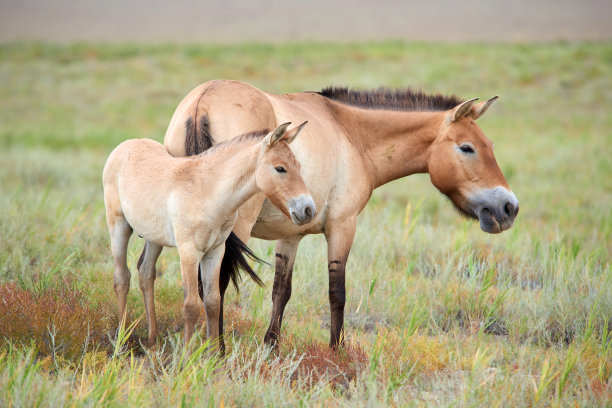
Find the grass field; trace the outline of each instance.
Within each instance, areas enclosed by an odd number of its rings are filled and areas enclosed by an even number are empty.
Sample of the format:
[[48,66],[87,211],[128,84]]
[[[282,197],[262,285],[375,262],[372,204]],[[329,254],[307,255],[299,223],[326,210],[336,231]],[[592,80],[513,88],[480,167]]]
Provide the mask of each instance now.
[[[314,44],[207,46],[55,45],[25,43],[0,46],[0,391],[0,406],[272,406],[379,406],[610,406],[612,402],[612,273],[610,266],[612,219],[612,44],[563,43],[532,45],[459,44],[445,45],[390,42],[340,45]],[[478,123],[495,144],[498,161],[522,208],[513,229],[495,236],[482,233],[476,223],[460,218],[424,175],[411,176],[378,189],[359,219],[357,234],[347,269],[346,347],[336,353],[328,349],[329,322],[325,241],[322,236],[309,236],[301,242],[294,273],[293,296],[286,310],[280,351],[270,351],[261,344],[271,309],[272,266],[258,266],[265,288],[244,281],[239,295],[231,288],[226,303],[227,357],[223,363],[202,357],[206,343],[197,337],[194,353],[187,357],[181,343],[182,291],[176,250],[166,249],[159,261],[156,297],[161,339],[152,350],[139,345],[146,335],[143,303],[134,271],[143,241],[133,238],[128,256],[133,278],[127,305],[134,328],[117,333],[118,320],[112,283],[112,266],[102,200],[101,171],[105,159],[114,146],[127,138],[146,137],[161,141],[175,106],[192,87],[213,78],[241,79],[269,92],[316,91],[327,85],[414,87],[472,98],[502,97]],[[273,243],[251,239],[250,246],[268,262],[273,262]]]

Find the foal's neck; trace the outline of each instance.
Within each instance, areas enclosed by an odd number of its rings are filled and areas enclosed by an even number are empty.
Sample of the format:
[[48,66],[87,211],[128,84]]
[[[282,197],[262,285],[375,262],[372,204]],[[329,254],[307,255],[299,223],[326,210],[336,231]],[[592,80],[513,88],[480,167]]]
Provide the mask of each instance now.
[[413,174],[428,172],[427,164],[430,154],[429,148],[435,140],[444,116],[444,112],[404,112],[384,110],[370,110],[351,107],[347,107],[346,111],[340,118],[344,118],[351,128],[347,133],[360,152],[370,176],[372,188],[376,188],[393,180]]
[[199,174],[194,176],[199,177],[203,180],[208,180],[203,194],[208,197],[213,197],[216,203],[218,214],[228,216],[235,214],[239,207],[254,195],[260,191],[256,183],[255,173],[257,166],[257,161],[260,148],[260,139],[254,139],[249,141],[227,146],[198,158],[196,170]]

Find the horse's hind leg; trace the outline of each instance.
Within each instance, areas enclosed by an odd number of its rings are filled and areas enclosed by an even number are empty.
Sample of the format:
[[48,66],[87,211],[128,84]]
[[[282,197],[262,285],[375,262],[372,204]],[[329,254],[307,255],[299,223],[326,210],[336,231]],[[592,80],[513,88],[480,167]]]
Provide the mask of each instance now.
[[163,247],[154,243],[147,241],[140,259],[138,263],[139,277],[139,285],[143,295],[146,310],[149,329],[149,335],[148,339],[149,345],[153,345],[158,333],[154,301],[154,284],[156,276],[156,270],[155,265],[158,258],[162,251]]
[[127,295],[129,290],[131,274],[127,266],[127,248],[129,240],[133,230],[126,220],[123,216],[117,216],[107,215],[108,223],[111,239],[111,248],[114,261],[114,269],[113,284],[117,299],[120,319],[124,319],[126,311],[126,303]]

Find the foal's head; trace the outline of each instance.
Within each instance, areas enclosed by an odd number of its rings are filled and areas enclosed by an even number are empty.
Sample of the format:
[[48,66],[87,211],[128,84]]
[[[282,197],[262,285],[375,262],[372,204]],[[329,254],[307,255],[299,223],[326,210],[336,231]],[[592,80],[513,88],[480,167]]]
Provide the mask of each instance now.
[[282,124],[264,138],[261,143],[261,151],[258,158],[256,173],[256,184],[266,195],[269,200],[297,225],[302,225],[310,222],[315,215],[316,209],[314,202],[300,174],[300,165],[289,146],[291,142],[295,139],[307,122],[305,122],[298,127],[288,130],[289,123]]
[[475,105],[475,99],[464,102],[453,109],[447,112],[437,137],[432,145],[428,168],[432,183],[455,204],[459,211],[472,218],[479,219],[481,230],[491,233],[498,233],[511,227],[519,210],[518,200],[511,190],[494,157],[492,143],[483,133],[475,122],[498,97]]

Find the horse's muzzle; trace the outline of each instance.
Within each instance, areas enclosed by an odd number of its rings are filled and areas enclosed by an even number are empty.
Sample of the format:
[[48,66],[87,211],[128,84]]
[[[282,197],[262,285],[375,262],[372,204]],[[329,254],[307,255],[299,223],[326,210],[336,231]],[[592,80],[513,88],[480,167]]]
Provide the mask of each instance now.
[[291,199],[289,202],[289,212],[291,216],[292,221],[297,225],[301,225],[306,224],[311,221],[314,217],[316,213],[316,207],[314,202],[311,196],[307,195],[301,195],[296,198]]
[[469,201],[471,206],[478,217],[482,231],[490,233],[499,233],[508,229],[512,226],[519,211],[519,204],[517,198],[512,192],[503,187],[495,187],[497,188],[483,190],[471,195]]

